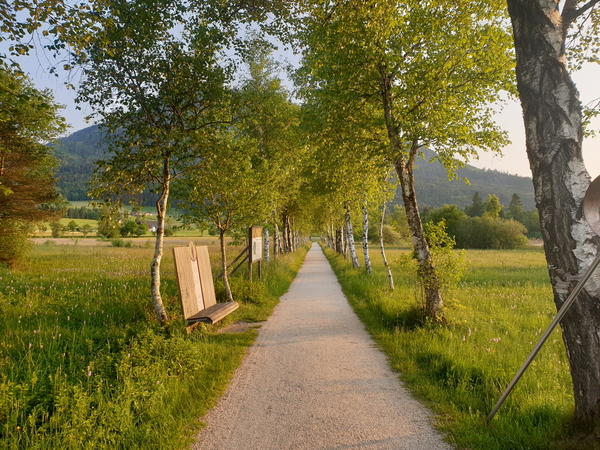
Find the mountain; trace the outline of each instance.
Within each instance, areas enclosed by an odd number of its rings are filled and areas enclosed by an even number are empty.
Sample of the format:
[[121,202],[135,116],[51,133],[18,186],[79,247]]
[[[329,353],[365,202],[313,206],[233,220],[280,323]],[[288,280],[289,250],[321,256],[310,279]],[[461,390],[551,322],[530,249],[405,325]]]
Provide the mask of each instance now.
[[[471,184],[467,185],[462,179],[448,181],[446,171],[438,161],[429,162],[434,155],[433,151],[425,150],[424,159],[417,161],[415,172],[417,198],[421,209],[428,206],[437,208],[447,204],[456,204],[462,208],[471,203],[474,194],[478,191],[484,201],[489,193],[498,196],[502,204],[507,206],[513,194],[518,194],[526,209],[533,209],[535,205],[531,178],[512,175],[494,170],[479,169],[469,165],[458,170],[458,176],[467,178]],[[97,126],[90,126],[60,140],[54,147],[54,153],[61,162],[58,174],[60,179],[57,185],[62,194],[70,201],[89,200],[87,196],[88,185],[94,168],[94,162],[103,157],[106,147],[102,140],[101,132]],[[402,204],[401,195],[399,189],[394,200],[394,204]]]
[[[446,170],[440,162],[431,160],[434,154],[431,150],[425,150],[423,159],[416,160],[415,175],[416,194],[420,209],[428,206],[437,208],[447,204],[455,204],[462,208],[471,203],[474,195],[478,191],[484,202],[489,194],[496,195],[503,205],[507,206],[515,192],[520,198],[526,210],[532,210],[535,206],[532,178],[512,175],[494,170],[476,168],[468,164],[457,171],[459,179],[449,180]],[[394,204],[402,204],[401,192],[398,190],[394,199]],[[465,178],[471,183],[469,185],[459,178]]]
[[56,145],[53,145],[54,150],[54,154],[60,161],[59,169],[57,174],[59,179],[57,183],[57,187],[64,197],[71,201],[82,201],[89,200],[87,193],[96,161],[103,157],[106,147],[102,139],[102,134],[100,130],[97,126],[91,126],[76,132],[67,137],[59,140]]

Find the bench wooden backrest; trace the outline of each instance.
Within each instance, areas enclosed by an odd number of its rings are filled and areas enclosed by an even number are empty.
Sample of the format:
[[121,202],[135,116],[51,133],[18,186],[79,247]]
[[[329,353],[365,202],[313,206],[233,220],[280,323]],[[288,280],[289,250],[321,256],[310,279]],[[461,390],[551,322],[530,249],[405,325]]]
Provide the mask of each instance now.
[[208,246],[195,246],[192,244],[186,247],[177,247],[173,248],[174,259],[178,282],[183,314],[186,319],[203,310],[208,308],[216,303],[216,299],[208,250]]

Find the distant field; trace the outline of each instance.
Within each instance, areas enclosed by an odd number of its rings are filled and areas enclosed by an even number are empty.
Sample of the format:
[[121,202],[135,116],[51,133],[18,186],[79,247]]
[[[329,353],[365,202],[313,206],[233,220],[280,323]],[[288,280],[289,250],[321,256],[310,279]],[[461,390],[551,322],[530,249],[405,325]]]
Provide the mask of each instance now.
[[[90,207],[89,202],[90,201],[69,201],[69,206],[73,208],[88,207]],[[140,210],[149,214],[156,214],[156,208],[152,206],[145,206],[140,209]],[[129,211],[133,209],[129,206],[125,206],[122,208]]]
[[[86,237],[83,233],[77,231],[73,232],[63,232],[61,239],[67,238],[88,239],[97,239],[97,235],[96,235],[98,224],[97,220],[66,218],[62,218],[58,221],[62,226],[66,226],[72,221],[74,221],[80,229],[87,224],[91,226],[92,230]],[[206,231],[201,232],[197,229],[185,229],[181,230],[177,230],[174,237],[181,238],[197,238],[201,239],[206,238],[209,242],[218,241],[218,236],[210,236]],[[34,237],[35,238],[51,237],[52,235],[49,223],[45,223],[46,230],[44,231],[35,230]],[[136,241],[142,239],[154,239],[154,235],[149,230],[146,234],[138,238],[132,237],[125,238]]]

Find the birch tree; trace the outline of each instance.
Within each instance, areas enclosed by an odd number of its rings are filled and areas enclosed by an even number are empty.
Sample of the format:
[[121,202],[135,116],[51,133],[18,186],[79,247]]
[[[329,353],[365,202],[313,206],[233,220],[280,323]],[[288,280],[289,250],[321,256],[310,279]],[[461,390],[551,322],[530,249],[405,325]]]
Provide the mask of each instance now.
[[219,231],[224,286],[228,300],[232,301],[232,293],[229,287],[225,236],[230,231],[244,231],[250,226],[267,222],[275,205],[281,203],[281,193],[279,187],[290,182],[289,175],[294,173],[291,152],[301,153],[298,147],[298,107],[290,102],[287,94],[276,74],[277,69],[270,55],[271,47],[256,35],[251,35],[244,56],[248,74],[232,92],[231,112],[232,122],[221,131],[212,144],[210,154],[194,171],[182,177],[175,185],[175,195],[180,206],[186,210],[186,220],[215,226]]
[[[598,63],[600,14],[598,0],[586,1],[569,0],[562,2],[555,0],[508,0],[508,7],[513,27],[517,61],[517,80],[526,133],[526,147],[532,173],[537,206],[550,278],[557,308],[561,306],[597,253],[600,240],[589,227],[582,213],[582,203],[590,178],[582,158],[582,147],[586,118],[577,90],[569,71],[582,65],[587,58]],[[573,380],[575,404],[574,422],[593,437],[597,437],[600,426],[600,311],[597,306],[600,299],[600,286],[597,276],[588,283],[561,323],[563,337],[567,350]]]
[[433,321],[443,320],[440,287],[423,230],[415,191],[413,171],[415,160],[425,146],[436,150],[438,158],[451,173],[479,149],[499,150],[507,138],[492,121],[491,103],[497,100],[502,89],[511,89],[512,64],[508,31],[505,26],[503,5],[498,1],[414,1],[406,2],[357,1],[328,3],[305,2],[309,11],[305,15],[304,26],[298,37],[304,46],[302,75],[305,83],[328,91],[330,99],[340,115],[347,117],[362,115],[362,125],[369,117],[372,129],[384,130],[387,141],[386,159],[394,166],[399,177],[413,244],[425,293],[426,315]]
[[[277,244],[280,240],[279,225],[280,220],[283,228],[287,232],[290,213],[296,210],[295,205],[303,178],[301,173],[307,150],[300,127],[300,107],[291,100],[291,95],[283,85],[280,74],[284,69],[273,57],[272,53],[274,49],[262,36],[255,32],[249,34],[249,40],[244,56],[244,61],[247,68],[247,76],[241,80],[240,92],[243,97],[244,105],[239,114],[244,134],[255,140],[258,146],[258,156],[261,161],[261,169],[271,188],[271,197],[270,206],[272,213],[265,222],[275,228],[275,240]],[[289,239],[284,239],[289,248]],[[275,245],[276,251],[281,246]]]
[[186,221],[213,225],[219,232],[219,237],[224,286],[228,302],[233,300],[228,277],[228,263],[226,251],[226,234],[233,230],[245,230],[255,222],[261,222],[269,213],[270,189],[264,187],[267,182],[254,160],[258,153],[258,147],[255,141],[235,135],[231,130],[226,130],[217,142],[214,154],[195,170],[175,182],[174,189],[174,196],[179,199],[178,205],[187,211],[184,217]]
[[[156,208],[158,221],[154,255],[151,265],[152,298],[158,322],[164,325],[168,320],[160,292],[160,266],[163,254],[164,225],[169,202],[171,184],[174,179],[202,163],[206,149],[210,147],[217,124],[229,120],[222,108],[227,104],[225,84],[228,75],[227,68],[219,64],[218,55],[223,45],[223,37],[215,25],[186,15],[179,2],[167,0],[148,2],[144,0],[127,1],[116,0],[107,5],[98,19],[98,30],[79,44],[83,45],[79,63],[83,66],[84,79],[79,89],[79,100],[90,104],[105,131],[109,146],[108,157],[98,163],[91,197],[108,202],[123,201],[148,189],[157,194]],[[195,24],[192,30],[185,28],[185,23],[190,20]],[[187,31],[185,40],[180,36],[178,26]]]

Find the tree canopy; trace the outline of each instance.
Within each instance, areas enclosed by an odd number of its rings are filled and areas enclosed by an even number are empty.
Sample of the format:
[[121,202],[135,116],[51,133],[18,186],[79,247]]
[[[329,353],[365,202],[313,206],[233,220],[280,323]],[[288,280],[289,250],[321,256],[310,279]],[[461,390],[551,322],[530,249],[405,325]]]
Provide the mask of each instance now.
[[49,219],[57,213],[50,205],[57,202],[60,198],[56,189],[54,173],[56,162],[46,142],[55,138],[65,129],[64,119],[57,114],[61,106],[55,103],[50,92],[37,90],[25,75],[0,63],[0,248],[0,262],[12,263],[21,257],[24,243],[28,235],[28,228],[31,224]]

